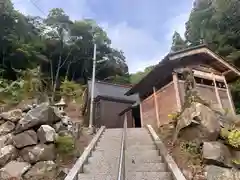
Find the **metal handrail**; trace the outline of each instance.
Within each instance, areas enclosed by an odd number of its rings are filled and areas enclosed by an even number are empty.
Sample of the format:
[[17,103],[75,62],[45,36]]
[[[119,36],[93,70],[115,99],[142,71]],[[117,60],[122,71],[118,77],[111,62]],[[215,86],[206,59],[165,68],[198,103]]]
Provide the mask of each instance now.
[[85,149],[81,156],[76,162],[65,178],[64,180],[77,180],[78,178],[78,174],[83,171],[83,166],[87,161],[87,160],[91,154],[96,145],[99,140],[105,129],[105,126],[102,126],[98,131],[96,135],[94,137],[90,143]]
[[117,180],[125,180],[125,152],[126,142],[126,138],[127,122],[127,117],[125,114],[124,119],[123,131],[122,135],[121,144],[120,157],[119,161],[118,176]]

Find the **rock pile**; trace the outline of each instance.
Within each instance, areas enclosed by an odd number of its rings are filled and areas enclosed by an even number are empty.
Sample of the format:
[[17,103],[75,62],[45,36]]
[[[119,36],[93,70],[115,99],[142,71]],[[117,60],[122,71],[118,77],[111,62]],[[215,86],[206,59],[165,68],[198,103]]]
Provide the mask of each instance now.
[[[240,166],[236,166],[236,163],[240,165],[240,143],[238,148],[235,148],[221,138],[221,130],[227,126],[229,126],[230,120],[226,115],[207,106],[197,102],[193,102],[189,107],[183,110],[178,118],[174,140],[179,136],[180,136],[186,140],[196,142],[202,150],[202,158],[206,166],[206,175],[208,180],[226,180],[224,179],[233,180],[240,180]],[[240,127],[234,127],[239,131],[240,131]],[[240,142],[240,136],[238,138],[238,142]]]
[[0,114],[0,180],[7,180],[13,178],[24,180],[37,180],[42,178],[46,172],[46,171],[56,173],[56,165],[54,161],[56,160],[56,148],[54,143],[59,134],[70,134],[71,122],[69,118],[61,115],[59,111],[47,103],[43,103],[35,107],[30,107],[24,110],[18,109],[6,112]]

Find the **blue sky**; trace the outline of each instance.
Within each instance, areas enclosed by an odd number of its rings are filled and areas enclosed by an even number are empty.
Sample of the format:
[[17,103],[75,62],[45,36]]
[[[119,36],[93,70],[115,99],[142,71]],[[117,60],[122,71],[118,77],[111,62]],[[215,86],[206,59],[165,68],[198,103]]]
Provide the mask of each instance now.
[[108,35],[112,41],[112,47],[123,50],[126,57],[130,72],[134,72],[142,70],[146,67],[157,63],[168,53],[171,45],[171,40],[173,33],[175,30],[183,35],[185,30],[185,23],[188,19],[192,6],[194,0],[32,0],[43,12],[42,12],[32,4],[30,0],[12,0],[14,4],[15,8],[26,14],[44,16],[49,10],[56,7],[63,8],[68,15],[74,20],[85,18],[91,18],[95,20],[107,31]]

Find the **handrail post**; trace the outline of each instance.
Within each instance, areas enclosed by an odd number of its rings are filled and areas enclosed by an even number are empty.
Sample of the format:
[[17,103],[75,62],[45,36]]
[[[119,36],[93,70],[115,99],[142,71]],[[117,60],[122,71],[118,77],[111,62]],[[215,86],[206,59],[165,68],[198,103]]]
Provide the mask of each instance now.
[[126,142],[126,138],[127,122],[127,117],[125,113],[124,119],[123,130],[121,142],[120,158],[119,160],[118,175],[118,176],[117,180],[125,180],[125,154]]

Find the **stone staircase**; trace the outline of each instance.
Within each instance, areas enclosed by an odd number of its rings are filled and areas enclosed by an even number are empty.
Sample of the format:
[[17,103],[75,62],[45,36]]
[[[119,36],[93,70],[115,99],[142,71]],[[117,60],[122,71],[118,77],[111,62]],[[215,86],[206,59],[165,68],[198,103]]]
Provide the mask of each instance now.
[[[171,173],[167,171],[167,167],[165,163],[163,163],[162,159],[147,129],[143,128],[130,128],[126,130],[126,138],[125,161],[125,170],[126,180],[172,180]],[[121,146],[121,141],[123,129],[106,129],[99,141],[95,149],[96,150],[92,152],[92,156],[88,158],[88,163],[83,166],[83,172],[78,175],[78,180],[117,180],[119,158]]]
[[127,128],[126,145],[125,159],[126,175],[126,180],[172,180],[171,173],[167,171],[167,166],[163,161],[158,150],[157,151],[156,146],[153,141],[147,129],[143,128],[129,128],[128,130]]
[[92,152],[92,156],[88,158],[88,163],[84,165],[83,169],[83,173],[78,174],[78,180],[116,180],[118,169],[119,158],[121,146],[121,140],[123,129],[106,129],[100,139],[95,149],[96,150]]

